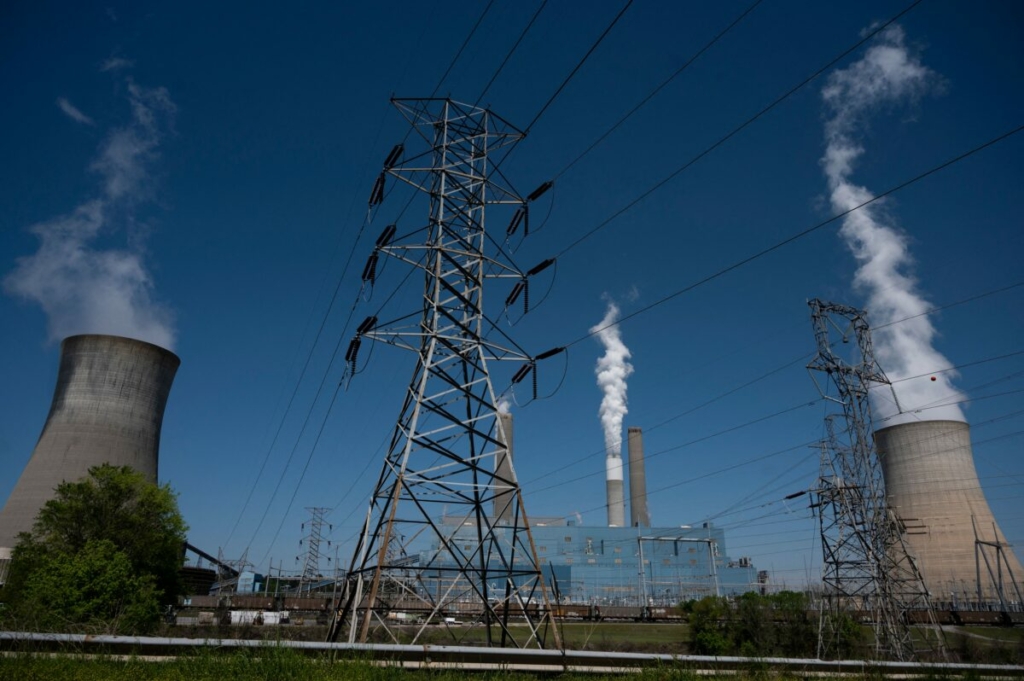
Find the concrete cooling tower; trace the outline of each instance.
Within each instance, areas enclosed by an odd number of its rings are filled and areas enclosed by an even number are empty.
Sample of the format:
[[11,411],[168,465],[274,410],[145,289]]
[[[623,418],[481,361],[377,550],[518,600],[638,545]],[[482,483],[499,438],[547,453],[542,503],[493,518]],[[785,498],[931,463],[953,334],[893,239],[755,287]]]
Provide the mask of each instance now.
[[875,442],[883,470],[888,504],[906,524],[908,541],[933,600],[976,601],[980,590],[983,601],[999,601],[997,587],[1001,572],[1006,599],[1016,600],[1010,578],[1019,586],[1024,578],[1024,571],[997,525],[979,483],[974,463],[968,424],[960,421],[929,421],[902,424],[878,430],[875,434]]
[[51,408],[40,437],[29,461],[0,514],[0,547],[13,547],[18,533],[30,530],[39,510],[53,495],[55,487],[64,481],[74,481],[86,476],[89,468],[103,463],[134,468],[155,484],[157,480],[159,442],[165,406],[180,360],[174,353],[149,343],[115,336],[81,335],[66,338],[62,343],[59,372]]

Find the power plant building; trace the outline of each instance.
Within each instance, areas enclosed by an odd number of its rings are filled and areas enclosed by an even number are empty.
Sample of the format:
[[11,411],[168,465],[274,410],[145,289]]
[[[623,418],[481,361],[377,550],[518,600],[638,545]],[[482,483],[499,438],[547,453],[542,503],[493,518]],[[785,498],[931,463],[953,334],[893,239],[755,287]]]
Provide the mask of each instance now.
[[165,406],[180,360],[174,353],[149,343],[122,337],[99,335],[70,336],[62,342],[59,373],[49,414],[32,455],[0,513],[0,550],[14,547],[19,533],[30,530],[41,507],[53,496],[57,485],[85,478],[91,467],[107,463],[117,466],[128,466],[140,472],[151,482],[157,483],[160,435]]
[[[764,587],[767,573],[758,573],[749,558],[732,559],[727,556],[724,530],[706,522],[699,527],[650,527],[645,480],[642,429],[633,427],[628,429],[630,516],[633,525],[585,526],[580,522],[563,518],[531,518],[531,536],[551,599],[564,603],[610,606],[674,606],[682,601],[712,595],[734,595]],[[417,588],[440,594],[459,586],[450,583],[459,562],[452,558],[453,550],[464,556],[480,556],[476,520],[469,518],[447,516],[440,521],[450,539],[446,547],[439,540],[405,560],[407,565],[418,572]],[[496,462],[500,477],[514,480],[513,417],[501,412],[499,440],[506,446]],[[502,525],[510,524],[502,492],[495,491],[494,514],[486,519],[501,537]],[[621,486],[609,492],[608,507],[625,507]],[[488,591],[503,589],[504,585],[488,584]],[[486,567],[479,565],[481,574],[486,574]]]
[[[550,596],[562,603],[575,603],[605,606],[673,606],[683,601],[711,595],[727,596],[757,590],[766,576],[759,574],[748,557],[733,559],[727,556],[724,530],[706,522],[699,527],[637,528],[581,525],[562,518],[538,518],[531,523],[531,533]],[[424,589],[441,591],[450,585],[441,583],[441,574],[452,574],[442,568],[454,566],[449,550],[436,544],[420,553],[410,565],[432,565],[442,569],[436,571],[424,570],[419,574]],[[453,549],[465,555],[475,555],[476,524],[453,518],[444,518],[444,524],[450,527],[462,523],[463,527],[454,530]],[[503,587],[493,583],[491,590]]]

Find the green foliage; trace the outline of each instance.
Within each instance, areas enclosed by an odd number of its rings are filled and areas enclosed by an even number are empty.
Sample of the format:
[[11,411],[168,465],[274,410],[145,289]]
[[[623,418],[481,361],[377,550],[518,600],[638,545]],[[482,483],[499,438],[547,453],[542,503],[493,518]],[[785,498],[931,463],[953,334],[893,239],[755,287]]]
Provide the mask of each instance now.
[[689,604],[690,641],[692,653],[702,655],[723,655],[729,653],[730,645],[726,632],[730,611],[729,603],[725,598],[710,596]]
[[733,602],[720,597],[710,597],[680,605],[683,612],[687,613],[690,625],[690,645],[692,653],[710,655],[738,655],[746,657],[799,656],[813,657],[816,651],[817,630],[808,613],[806,596],[800,593],[785,591],[765,596],[751,591],[736,597]]
[[[837,659],[849,659],[862,654],[867,643],[867,636],[865,631],[849,614],[840,613],[833,619],[827,619],[822,622],[826,651],[822,656]],[[826,618],[832,617],[826,614]]]
[[28,626],[52,630],[66,630],[82,627],[122,633],[146,631],[156,624],[161,603],[173,603],[181,590],[178,572],[186,527],[177,507],[176,495],[168,487],[151,484],[131,468],[104,465],[91,468],[87,479],[58,486],[55,497],[43,506],[30,533],[22,533],[14,550],[8,580],[0,597],[10,605],[7,617]]
[[23,613],[41,629],[58,630],[75,625],[91,630],[107,630],[115,632],[144,632],[160,617],[159,601],[153,576],[135,574],[127,556],[107,540],[90,540],[77,554],[51,552],[42,556],[36,570],[28,575],[19,599]]

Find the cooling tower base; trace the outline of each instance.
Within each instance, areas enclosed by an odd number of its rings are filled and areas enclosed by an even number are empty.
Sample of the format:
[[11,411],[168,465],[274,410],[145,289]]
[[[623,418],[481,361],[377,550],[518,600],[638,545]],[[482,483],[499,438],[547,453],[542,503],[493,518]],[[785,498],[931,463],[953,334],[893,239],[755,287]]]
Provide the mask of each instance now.
[[903,424],[882,429],[875,433],[875,440],[884,475],[888,505],[905,523],[907,541],[934,602],[978,602],[998,603],[1001,595],[1010,600],[1018,600],[1013,584],[1023,591],[1024,571],[998,526],[981,489],[974,464],[968,424],[957,421],[929,421]]
[[105,463],[134,468],[152,482],[157,482],[159,441],[164,410],[174,376],[180,363],[177,355],[149,343],[115,336],[81,335],[67,338],[62,343],[60,367],[52,405],[41,435],[29,461],[0,514],[0,547],[13,547],[20,532],[30,531],[39,510],[61,482],[79,480],[87,475],[89,468]]

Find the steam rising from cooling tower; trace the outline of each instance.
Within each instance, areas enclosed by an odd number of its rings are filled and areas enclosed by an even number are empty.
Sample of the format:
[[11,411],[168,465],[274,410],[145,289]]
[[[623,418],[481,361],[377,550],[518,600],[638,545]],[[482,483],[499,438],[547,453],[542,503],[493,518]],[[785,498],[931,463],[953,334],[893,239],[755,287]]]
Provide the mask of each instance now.
[[608,520],[609,526],[625,526],[625,503],[623,485],[623,465],[621,451],[623,418],[628,413],[626,396],[627,390],[626,378],[633,373],[633,367],[628,361],[632,355],[622,341],[618,324],[619,308],[609,299],[606,314],[600,323],[590,329],[590,333],[596,333],[605,350],[605,354],[598,360],[595,371],[598,385],[604,393],[599,412],[604,434],[606,453],[606,477]]
[[[169,126],[176,108],[164,88],[144,88],[127,79],[127,94],[132,114],[128,125],[110,130],[90,168],[103,181],[100,193],[67,213],[30,227],[41,243],[36,254],[18,258],[16,267],[2,282],[7,294],[40,304],[48,316],[49,338],[54,341],[76,334],[107,333],[139,339],[164,347],[173,347],[172,314],[152,297],[153,282],[143,262],[140,236],[146,227],[135,218],[134,209],[151,194],[148,166],[156,157],[165,126]],[[75,123],[93,125],[92,120],[61,97],[57,104]],[[117,233],[120,226],[127,231],[126,248],[113,248],[102,243]]]
[[[891,381],[896,382],[897,396],[904,411],[930,407],[921,417],[938,420],[965,420],[955,403],[938,409],[933,406],[962,401],[963,395],[950,382],[957,375],[949,370],[953,365],[931,346],[936,331],[925,313],[931,307],[916,290],[917,281],[907,272],[912,264],[907,238],[897,227],[879,202],[852,212],[845,218],[840,233],[859,264],[854,285],[867,295],[876,355]],[[902,104],[910,104],[941,87],[941,79],[905,47],[903,29],[895,25],[880,33],[877,41],[862,59],[833,74],[821,93],[830,115],[826,124],[826,150],[821,162],[829,182],[831,205],[836,212],[850,210],[874,197],[868,189],[850,182],[854,162],[865,152],[858,139],[872,113]],[[873,399],[877,421],[890,425],[917,419],[915,415],[893,417],[897,410],[890,400]],[[873,394],[880,398],[882,390]]]

